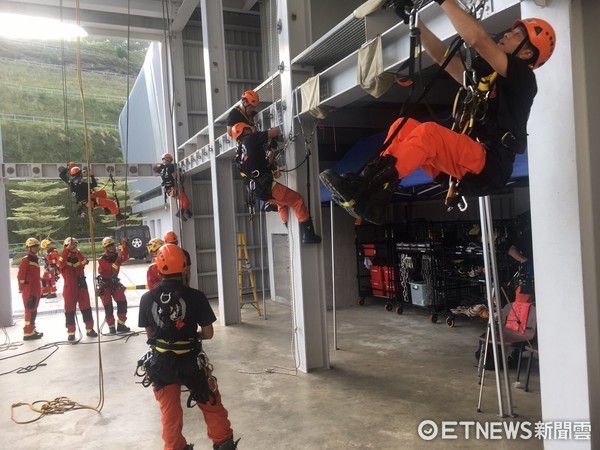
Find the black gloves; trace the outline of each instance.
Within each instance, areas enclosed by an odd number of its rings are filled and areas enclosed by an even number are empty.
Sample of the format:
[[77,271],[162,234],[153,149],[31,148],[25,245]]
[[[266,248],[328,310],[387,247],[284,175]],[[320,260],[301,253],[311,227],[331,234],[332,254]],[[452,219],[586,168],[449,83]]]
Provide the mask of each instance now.
[[26,303],[26,307],[29,309],[31,309],[35,307],[36,301],[36,297],[34,296],[32,294]]
[[273,137],[270,141],[269,146],[270,149],[274,150],[278,148],[278,141],[277,137]]

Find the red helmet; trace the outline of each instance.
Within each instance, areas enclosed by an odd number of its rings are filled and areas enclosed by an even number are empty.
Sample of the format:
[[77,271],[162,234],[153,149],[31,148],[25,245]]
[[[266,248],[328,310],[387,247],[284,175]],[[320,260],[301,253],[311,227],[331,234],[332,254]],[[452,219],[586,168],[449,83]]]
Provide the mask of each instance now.
[[536,61],[529,66],[533,69],[536,69],[545,63],[551,56],[555,48],[556,40],[555,32],[551,25],[544,20],[537,18],[526,18],[528,19],[516,20],[513,24],[513,29],[520,25],[524,27],[527,33],[530,44],[538,51],[538,56]]
[[176,233],[172,231],[168,231],[164,236],[163,240],[164,240],[165,243],[170,244],[177,244],[178,242],[178,237]]
[[181,248],[173,244],[165,244],[158,249],[156,257],[156,264],[160,273],[164,275],[184,273],[187,267],[185,254]]
[[161,159],[165,160],[163,159],[171,159],[169,160],[174,161],[173,155],[169,153],[164,153],[161,158]]
[[247,90],[242,94],[241,99],[243,100],[245,99],[251,106],[255,107],[258,105],[259,101],[259,97],[257,93],[253,90]]
[[70,175],[72,176],[76,176],[80,174],[81,174],[81,168],[77,167],[72,167],[70,170]]
[[243,122],[239,122],[234,125],[231,130],[231,134],[233,138],[237,141],[243,133],[245,129],[249,129],[252,131],[253,127],[248,124]]

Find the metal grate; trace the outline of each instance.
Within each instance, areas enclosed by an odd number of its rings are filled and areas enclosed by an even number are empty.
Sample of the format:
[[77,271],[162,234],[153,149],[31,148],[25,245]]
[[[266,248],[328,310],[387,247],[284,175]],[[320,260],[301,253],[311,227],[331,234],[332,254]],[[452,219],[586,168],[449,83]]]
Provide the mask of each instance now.
[[264,83],[256,89],[257,94],[258,93],[261,103],[272,103],[276,100],[281,99],[281,79],[278,73],[277,73]]
[[365,19],[357,19],[350,15],[330,31],[319,39],[294,59],[292,64],[313,66],[316,72],[320,72],[336,63],[357,50],[366,42],[366,23]]

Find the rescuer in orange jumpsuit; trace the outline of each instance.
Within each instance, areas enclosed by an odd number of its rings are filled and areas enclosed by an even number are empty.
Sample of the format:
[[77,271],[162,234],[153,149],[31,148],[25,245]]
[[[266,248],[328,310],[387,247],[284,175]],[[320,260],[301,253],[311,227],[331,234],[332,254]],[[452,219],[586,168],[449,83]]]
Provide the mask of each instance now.
[[68,237],[64,241],[63,245],[64,247],[58,261],[58,265],[64,280],[63,294],[66,324],[69,341],[75,341],[75,332],[76,328],[75,315],[78,303],[85,325],[87,337],[97,337],[98,335],[94,328],[94,321],[90,304],[90,298],[85,277],[85,267],[89,262],[85,256],[78,249],[78,240],[72,237]]
[[19,291],[22,295],[25,313],[25,324],[23,330],[23,340],[34,340],[42,338],[43,333],[36,332],[35,321],[41,293],[40,270],[37,253],[40,251],[40,242],[34,238],[28,238],[25,245],[28,251],[27,255],[23,257],[18,269],[17,277],[19,285]]
[[[119,275],[121,264],[129,259],[127,244],[127,239],[123,240],[122,250],[117,251],[115,241],[110,237],[105,237],[102,241],[102,246],[106,253],[98,260],[98,293],[101,298],[105,311],[106,322],[109,328],[109,334],[115,334],[118,332],[129,332],[130,328],[125,325],[127,318],[127,300],[125,294],[125,288],[120,282],[118,275]],[[117,305],[117,323],[116,328],[113,310],[112,299],[114,299]]]
[[147,285],[149,290],[153,289],[154,287],[162,281],[162,277],[158,270],[156,263],[156,253],[161,246],[165,244],[165,242],[158,238],[153,238],[148,242],[147,247],[148,253],[152,256],[152,261],[147,271]]
[[48,239],[44,239],[41,243],[41,249],[45,249],[46,253],[44,260],[44,271],[41,282],[42,284],[42,290],[41,297],[53,298],[57,298],[57,288],[56,284],[59,277],[59,272],[57,264],[59,255],[52,240]]

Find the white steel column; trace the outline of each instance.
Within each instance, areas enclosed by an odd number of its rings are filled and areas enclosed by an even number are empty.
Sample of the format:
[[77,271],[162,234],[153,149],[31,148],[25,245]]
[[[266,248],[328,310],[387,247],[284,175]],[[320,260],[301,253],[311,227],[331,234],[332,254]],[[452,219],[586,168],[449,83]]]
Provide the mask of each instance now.
[[[590,394],[597,391],[598,371],[587,372],[598,365],[598,292],[597,285],[598,265],[598,189],[597,122],[598,114],[597,98],[590,97],[585,91],[587,83],[598,94],[592,69],[598,67],[597,19],[599,11],[597,2],[578,1],[571,2],[549,2],[547,7],[538,7],[533,0],[521,3],[522,17],[539,17],[552,24],[557,34],[557,48],[548,63],[536,71],[539,90],[532,109],[528,127],[529,174],[535,268],[542,413],[543,421],[592,421],[592,430],[598,435],[597,424],[591,420],[591,406],[599,403],[598,397],[592,398]],[[564,449],[566,444],[555,438],[544,442],[544,449]],[[579,441],[576,448],[598,448],[599,442]],[[583,38],[582,24],[586,20],[590,40]],[[589,115],[587,101],[594,105],[595,117]],[[582,267],[582,260],[590,261],[590,266]],[[595,147],[588,140],[595,134]]]
[[[10,272],[10,260],[8,257],[8,239],[7,220],[6,197],[5,192],[6,186],[4,174],[0,173],[0,256],[0,284],[3,286],[4,294],[0,300],[0,326],[5,327],[14,325],[13,318]],[[3,162],[2,131],[0,126],[0,164],[4,163]]]
[[222,0],[201,0],[203,47],[209,133],[209,141],[211,148],[211,170],[214,225],[216,252],[220,321],[222,325],[241,323],[241,313],[238,299],[237,280],[237,243],[235,231],[235,208],[232,163],[230,158],[217,158],[215,154],[215,140],[214,119],[228,108],[226,68],[222,4]]
[[[177,162],[180,160],[177,149],[179,144],[187,139],[188,133],[186,89],[184,67],[184,58],[183,39],[181,31],[170,34],[169,41],[165,46],[164,58],[166,62],[168,86],[169,91],[166,97],[166,108],[172,125],[167,131],[169,152],[175,155]],[[180,245],[187,250],[191,258],[192,268],[190,284],[193,288],[198,288],[197,269],[197,260],[195,248],[195,228],[193,219],[185,223],[174,216],[177,211],[177,202],[172,198],[168,200],[171,207],[171,221],[173,230],[179,235]],[[186,177],[184,184],[185,191],[193,205],[193,193],[191,177]]]
[[[296,341],[299,369],[305,372],[316,368],[329,367],[329,355],[326,319],[326,300],[324,282],[324,265],[322,244],[302,245],[300,231],[295,215],[291,214],[294,219],[289,221],[290,237],[290,252],[292,267],[292,305],[295,322]],[[309,6],[307,2],[278,0],[277,20],[281,22],[281,31],[279,35],[279,60],[282,64],[281,77],[284,133],[287,138],[293,122],[293,94],[292,73],[290,67],[290,44],[293,38],[295,43],[303,39],[307,41],[307,26]],[[313,145],[313,152],[310,159],[311,213],[317,234],[321,234],[321,209],[319,191],[318,166],[318,153]],[[302,165],[298,170],[289,173],[286,182],[288,186],[302,194],[306,201],[308,194],[306,188],[307,182],[306,165]],[[289,167],[296,167],[303,159],[305,150],[301,140],[289,143],[286,162]],[[306,124],[304,129],[312,129],[313,123]]]
[[[600,385],[596,382],[600,369],[600,306],[598,301],[600,295],[600,210],[597,206],[600,202],[600,185],[597,180],[600,169],[600,156],[598,152],[600,145],[600,129],[597,125],[600,121],[600,107],[597,100],[600,96],[600,88],[595,80],[600,66],[600,58],[589,57],[598,53],[598,21],[600,17],[600,3],[579,0],[571,2],[573,16],[571,21],[572,51],[573,68],[581,68],[572,75],[575,87],[574,104],[577,157],[578,171],[579,202],[581,235],[583,290],[586,346],[589,410],[591,423],[598,424],[600,419]],[[600,428],[596,425],[592,430],[591,448],[597,448],[600,444]]]

